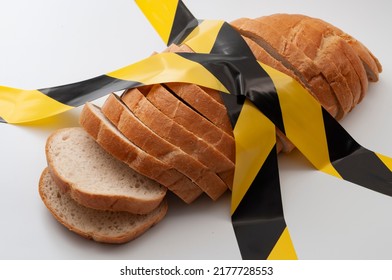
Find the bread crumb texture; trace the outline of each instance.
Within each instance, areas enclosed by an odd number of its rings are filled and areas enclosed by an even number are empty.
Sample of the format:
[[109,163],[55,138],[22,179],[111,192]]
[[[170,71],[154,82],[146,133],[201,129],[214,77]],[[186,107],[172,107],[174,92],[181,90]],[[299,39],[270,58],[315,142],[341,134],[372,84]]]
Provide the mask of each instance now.
[[149,196],[154,196],[162,192],[162,188],[159,188],[159,184],[152,180],[130,169],[129,166],[114,158],[104,150],[81,128],[70,128],[55,132],[48,143],[48,154],[53,165],[61,177],[66,178],[72,185],[76,185],[82,191],[87,191],[91,193],[98,193],[104,195],[110,195],[114,193],[126,196],[128,195],[144,197]]
[[102,241],[116,244],[119,239],[123,242],[129,241],[146,230],[161,219],[166,214],[167,208],[166,201],[153,211],[145,215],[138,215],[127,212],[97,210],[85,207],[79,204],[72,199],[68,193],[63,193],[55,183],[47,169],[45,169],[41,176],[39,191],[42,199],[55,218],[69,229],[88,238],[99,239],[96,241]]

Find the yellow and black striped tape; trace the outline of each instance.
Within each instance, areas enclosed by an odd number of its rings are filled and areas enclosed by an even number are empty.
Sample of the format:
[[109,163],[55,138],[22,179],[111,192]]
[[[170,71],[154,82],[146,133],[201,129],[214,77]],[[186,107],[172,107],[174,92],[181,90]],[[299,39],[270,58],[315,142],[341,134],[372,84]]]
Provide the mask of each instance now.
[[276,142],[275,125],[285,134],[317,169],[332,175],[387,195],[392,195],[392,159],[368,150],[359,145],[321,106],[309,93],[290,77],[256,61],[252,53],[239,34],[223,21],[200,21],[193,16],[180,0],[135,0],[167,45],[185,43],[197,53],[168,53],[158,54],[136,63],[113,72],[88,80],[68,85],[37,90],[22,90],[4,87],[0,87],[0,116],[4,122],[15,123],[35,120],[59,113],[112,92],[147,84],[164,83],[173,81],[191,83],[212,88],[221,92],[233,125],[236,144],[236,165],[232,197],[232,222],[243,259],[293,259],[297,257],[284,217],[280,191],[279,177],[275,146]]
[[[234,97],[223,96],[233,123],[237,150],[235,182],[233,187],[232,214],[233,223],[243,258],[282,258],[286,252],[290,259],[296,256],[284,221],[283,210],[276,210],[269,220],[264,218],[271,213],[265,209],[261,211],[263,200],[260,194],[268,188],[268,180],[257,180],[263,177],[264,169],[275,176],[268,176],[274,183],[275,199],[271,192],[265,202],[270,204],[270,210],[274,209],[273,205],[281,205],[278,174],[264,166],[274,165],[276,171],[277,164],[271,164],[271,144],[276,142],[259,143],[260,153],[254,163],[250,159],[255,147],[248,139],[266,139],[265,134],[275,135],[275,130],[261,117],[249,114],[253,105],[289,138],[316,168],[327,173],[387,195],[392,195],[392,187],[391,158],[373,152],[359,145],[340,125],[309,93],[290,77],[256,61],[252,53],[239,34],[226,23],[210,22],[206,25],[213,31],[201,32],[203,22],[198,29],[191,33],[189,43],[187,39],[182,42],[190,46],[197,54],[182,54],[186,58],[198,62],[216,76]],[[259,127],[260,135],[249,135],[242,137],[248,131],[255,133],[257,121],[264,124]],[[268,225],[269,231],[263,228],[266,224],[279,220],[279,226]],[[177,5],[176,16],[181,16],[182,5]],[[148,19],[152,17],[151,10],[146,9],[145,13]],[[273,237],[264,236],[263,233],[274,231]],[[190,19],[186,9],[184,18]],[[176,19],[166,25],[170,28]],[[192,33],[199,34],[197,40]],[[246,166],[248,160],[253,163]],[[238,122],[243,117],[245,121]],[[256,203],[254,197],[259,197]],[[257,237],[251,238],[254,233]],[[269,247],[263,249],[259,246]],[[265,157],[267,151],[269,156]]]

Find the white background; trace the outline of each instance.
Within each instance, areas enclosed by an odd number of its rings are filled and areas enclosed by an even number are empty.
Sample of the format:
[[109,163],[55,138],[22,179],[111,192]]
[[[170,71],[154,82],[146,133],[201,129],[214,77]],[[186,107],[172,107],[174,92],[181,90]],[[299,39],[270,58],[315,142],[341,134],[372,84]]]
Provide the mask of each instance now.
[[[173,196],[169,197],[170,212],[163,221],[138,239],[124,245],[104,245],[86,240],[70,232],[55,221],[40,200],[37,189],[40,174],[46,165],[44,147],[47,136],[57,128],[77,126],[80,107],[32,125],[0,125],[0,259],[240,259],[229,216],[230,193],[215,203],[204,197],[190,205],[185,205]],[[77,0],[1,0],[0,5],[0,85],[30,89],[61,85],[94,77],[117,69],[147,57],[154,51],[162,51],[165,46],[132,0]],[[392,259],[392,198],[337,179],[317,171],[297,152],[279,157],[281,181],[285,215],[299,259]],[[250,0],[234,1],[214,0],[204,1],[186,0],[185,4],[197,18],[233,20],[240,17],[255,17],[276,13],[301,13],[321,18],[339,27],[365,44],[379,59],[385,68],[378,83],[370,85],[368,97],[341,123],[357,141],[369,149],[392,156],[391,112],[392,98],[392,68],[390,28],[392,23],[390,1],[370,1]]]

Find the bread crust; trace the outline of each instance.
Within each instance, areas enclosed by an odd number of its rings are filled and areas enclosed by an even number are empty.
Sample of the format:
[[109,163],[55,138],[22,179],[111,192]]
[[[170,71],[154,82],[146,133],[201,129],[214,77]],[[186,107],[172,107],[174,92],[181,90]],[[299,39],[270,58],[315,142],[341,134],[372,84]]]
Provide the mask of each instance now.
[[[247,18],[243,18],[232,22],[233,27],[237,29],[242,35],[252,40],[271,55],[274,59],[279,61],[284,67],[290,70],[287,74],[299,81],[304,87],[308,89],[311,94],[316,97],[329,113],[335,117],[338,117],[343,114],[341,109],[337,106],[336,97],[331,87],[325,79],[317,65],[300,50],[280,36],[278,32],[274,28],[257,20],[252,20]],[[265,62],[268,66],[268,61]]]
[[261,61],[295,78],[316,97],[326,110],[334,117],[339,120],[343,118],[349,112],[363,99],[367,91],[369,81],[378,81],[378,75],[382,70],[381,65],[375,56],[361,43],[338,28],[319,19],[299,14],[275,14],[253,19],[244,18],[236,20],[231,23],[242,35],[251,39],[263,48],[276,59],[282,62],[283,66],[293,72],[285,72],[284,68],[278,68],[282,65],[271,64],[271,60]]
[[[156,87],[155,90],[151,90],[146,96],[151,103],[167,116],[188,130],[212,145],[230,160],[235,163],[235,143],[234,138],[204,118],[197,112],[192,109],[166,89],[166,88],[162,86],[160,87]],[[192,95],[198,94],[189,90],[188,94]],[[189,85],[183,84],[185,88]]]
[[[196,111],[230,136],[233,137],[233,129],[228,115],[222,99],[218,91],[193,84],[177,83],[169,83],[165,85],[170,89],[171,93],[172,92],[185,102]],[[193,52],[193,50],[186,45],[177,46],[172,44],[166,51],[173,52]]]
[[[361,94],[361,83],[355,69],[343,51],[346,42],[338,36],[332,34],[322,36],[323,32],[312,27],[318,23],[308,17],[303,15],[293,14],[289,15],[285,14],[276,14],[274,15],[261,17],[256,20],[273,27],[279,24],[279,28],[276,29],[280,36],[304,52],[304,54],[314,61],[321,71],[321,72],[332,88],[338,101],[339,101],[343,111],[343,117],[358,104]],[[361,64],[364,74],[365,71]],[[351,48],[345,50],[348,52]]]
[[214,186],[221,183],[219,178],[215,173],[191,156],[161,137],[140,121],[122,102],[119,98],[112,94],[108,98],[102,107],[102,111],[128,139],[137,145],[152,156],[162,161],[171,167],[177,170],[192,180],[196,184],[193,189],[186,189],[182,191],[187,194],[195,191],[198,197],[203,189],[212,199],[216,200],[222,193],[216,192]]
[[[40,177],[38,189],[41,199],[47,208],[58,222],[60,223],[71,231],[85,238],[104,243],[110,243],[119,244],[128,242],[135,239],[141,235],[164,218],[167,212],[168,208],[166,200],[163,200],[159,206],[145,218],[145,222],[127,232],[111,235],[103,234],[97,229],[94,231],[86,231],[74,224],[76,223],[69,222],[67,218],[63,214],[65,213],[58,213],[52,205],[45,190],[45,184],[51,183],[48,181],[51,176],[49,169],[45,168]],[[69,194],[60,189],[59,190],[59,196],[68,196]],[[132,213],[125,213],[121,215],[128,215],[132,218]],[[76,206],[82,209],[86,209],[83,205]],[[97,213],[104,212],[101,210],[93,210]],[[55,187],[57,183],[52,183],[53,187]],[[75,200],[75,205],[78,203]]]
[[368,48],[364,46],[361,42],[354,38],[350,35],[344,32],[339,28],[335,26],[320,19],[308,17],[308,19],[313,27],[318,29],[321,34],[326,37],[332,34],[341,38],[348,43],[355,52],[359,57],[366,71],[367,75],[369,81],[374,82],[378,81],[379,75],[382,71],[382,66],[378,60]]
[[[193,183],[181,173],[143,151],[127,139],[118,137],[113,131],[114,130],[108,128],[96,114],[92,110],[95,105],[87,102],[82,111],[80,119],[80,123],[89,134],[93,136],[96,141],[106,150],[115,157],[129,165],[131,168],[147,177],[152,179],[174,192],[180,192],[185,186],[192,187]],[[182,196],[185,199],[190,202],[194,199],[193,194],[189,197]]]
[[[301,17],[301,23],[302,29],[301,38],[306,37],[313,42],[316,47],[312,46],[305,49],[308,50],[317,52],[319,47],[323,44],[324,38],[333,37],[335,41],[340,45],[334,50],[339,52],[341,57],[345,58],[347,60],[347,65],[352,67],[350,71],[346,73],[343,71],[340,72],[349,80],[352,74],[351,80],[354,75],[359,79],[359,85],[356,83],[348,81],[349,86],[354,94],[354,102],[356,106],[363,98],[368,88],[368,80],[365,68],[360,58],[354,49],[341,37],[332,33],[327,31],[328,27],[326,24],[319,20],[303,15],[296,15]],[[309,57],[314,57],[311,52]],[[336,60],[333,56],[332,61]],[[306,50],[305,53],[310,54]]]
[[[122,95],[122,99],[127,106],[133,113],[136,117],[158,135],[174,145],[178,146],[182,150],[190,155],[215,172],[222,180],[222,184],[215,184],[213,189],[218,193],[222,194],[228,186],[232,186],[232,178],[229,174],[234,174],[234,163],[229,160],[212,146],[207,143],[202,139],[196,136],[169,118],[160,111],[151,103],[147,99],[138,89],[131,89]],[[158,85],[154,85],[151,90],[155,90]]]

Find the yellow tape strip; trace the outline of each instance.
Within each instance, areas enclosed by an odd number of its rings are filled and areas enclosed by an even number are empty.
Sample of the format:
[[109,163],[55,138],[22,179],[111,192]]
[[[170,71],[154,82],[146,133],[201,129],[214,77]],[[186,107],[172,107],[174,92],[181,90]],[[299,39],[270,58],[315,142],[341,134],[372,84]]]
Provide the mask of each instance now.
[[2,118],[9,123],[19,123],[29,121],[33,121],[61,113],[73,108],[73,107],[61,103],[36,90],[24,90],[0,86],[0,110]]
[[158,0],[135,0],[135,1],[141,10],[162,39],[167,45],[172,28],[178,4],[178,0],[164,0],[166,1]]
[[231,210],[231,214],[233,214],[265,161],[276,142],[275,129],[275,125],[266,117],[248,100],[246,100],[241,111],[233,132],[234,133],[236,148],[236,166],[232,191]]
[[138,62],[107,74],[108,76],[122,80],[137,81],[146,84],[154,84],[170,82],[172,81],[197,84],[224,92],[228,92],[228,91],[219,80],[201,65],[200,64],[186,59],[174,53],[160,53]]
[[267,259],[270,260],[297,260],[298,258],[295,250],[293,244],[292,240],[287,227],[286,227],[274,247]]
[[321,105],[296,81],[292,78],[266,65],[259,63],[270,76],[273,81],[277,91],[281,107],[284,123],[286,135],[290,140],[305,156],[317,169],[334,176],[341,178],[340,174],[336,170],[332,165],[329,159],[329,154],[322,113]]
[[392,171],[392,158],[375,152],[375,153],[380,159],[388,168],[388,169]]
[[213,46],[215,42],[219,32],[221,28],[225,21],[213,20],[205,20],[194,29],[183,42],[188,46],[194,51],[198,53],[203,53],[207,54],[210,53]]

